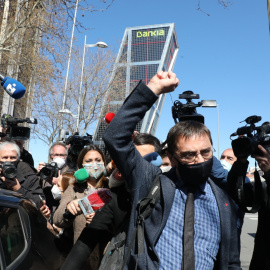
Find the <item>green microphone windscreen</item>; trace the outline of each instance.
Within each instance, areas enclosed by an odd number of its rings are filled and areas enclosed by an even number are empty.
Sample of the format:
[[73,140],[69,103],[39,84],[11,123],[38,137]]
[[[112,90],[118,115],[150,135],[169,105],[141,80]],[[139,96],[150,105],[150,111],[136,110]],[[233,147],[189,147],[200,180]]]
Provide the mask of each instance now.
[[74,176],[76,180],[78,183],[82,183],[86,181],[89,177],[89,175],[87,171],[83,168],[82,168],[78,170],[74,173]]

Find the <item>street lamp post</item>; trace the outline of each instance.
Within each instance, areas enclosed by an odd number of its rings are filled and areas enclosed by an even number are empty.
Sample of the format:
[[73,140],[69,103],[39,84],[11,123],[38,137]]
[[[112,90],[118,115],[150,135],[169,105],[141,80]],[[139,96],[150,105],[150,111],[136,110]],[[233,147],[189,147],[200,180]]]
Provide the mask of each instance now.
[[[76,3],[74,15],[73,22],[72,32],[70,44],[70,48],[68,56],[68,62],[66,74],[64,89],[63,100],[62,106],[62,110],[66,109],[65,108],[66,100],[67,89],[68,79],[70,64],[72,51],[73,41],[75,27],[76,21],[77,12],[78,8],[78,4],[80,0],[77,0]],[[63,127],[63,120],[61,116],[60,123],[60,131]]]
[[109,46],[106,43],[102,42],[98,42],[95,44],[86,44],[86,34],[85,36],[84,46],[83,53],[82,66],[81,71],[81,75],[79,91],[79,97],[77,113],[77,123],[76,128],[78,133],[79,131],[79,126],[81,106],[81,98],[82,86],[83,78],[84,68],[85,52],[85,48],[90,47],[97,47],[102,48],[106,48]]
[[70,115],[76,119],[77,117],[78,119],[78,115],[73,115],[71,111],[68,109],[63,109],[62,111],[62,109],[58,112],[61,114],[65,114]]

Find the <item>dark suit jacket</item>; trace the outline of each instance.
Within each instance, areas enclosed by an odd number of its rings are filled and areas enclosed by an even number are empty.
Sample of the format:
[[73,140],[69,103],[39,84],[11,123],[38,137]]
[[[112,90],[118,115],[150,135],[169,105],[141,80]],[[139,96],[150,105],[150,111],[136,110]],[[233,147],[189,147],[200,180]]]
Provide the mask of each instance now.
[[[142,158],[132,142],[131,137],[137,123],[142,120],[147,110],[151,108],[152,104],[157,100],[157,96],[147,87],[143,83],[139,83],[138,85],[126,100],[123,105],[110,124],[104,136],[104,141],[109,152],[117,167],[123,175],[126,180],[131,192],[132,207],[131,212],[131,217],[127,239],[127,245],[129,242],[135,226],[137,216],[136,207],[138,201],[148,195],[152,182],[157,174],[161,173],[160,169],[151,164]],[[159,269],[159,259],[155,250],[155,246],[169,216],[174,199],[176,174],[173,170],[166,175],[161,175],[161,198],[159,203],[155,207],[151,215],[145,222],[145,253],[139,257],[138,269]],[[237,236],[236,215],[233,203],[226,193],[209,180],[209,182],[215,195],[218,205],[221,222],[221,241],[215,269],[240,269],[239,252],[237,242]],[[134,269],[136,262],[136,252],[133,248],[128,265],[128,269]]]

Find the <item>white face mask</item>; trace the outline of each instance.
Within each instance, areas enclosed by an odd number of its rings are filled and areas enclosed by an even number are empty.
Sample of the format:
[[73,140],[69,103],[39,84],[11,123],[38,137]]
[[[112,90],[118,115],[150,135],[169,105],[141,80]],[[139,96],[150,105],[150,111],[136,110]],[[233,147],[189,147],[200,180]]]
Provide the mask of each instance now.
[[169,172],[167,171],[171,170],[172,166],[168,165],[169,166],[164,166],[160,167],[160,168],[162,172],[162,173]]
[[52,161],[56,163],[57,163],[58,168],[61,168],[59,169],[63,168],[64,164],[65,166],[65,159],[64,159],[60,157],[57,157],[52,160]]
[[221,159],[223,160],[220,160],[221,165],[222,163],[223,168],[227,170],[228,171],[230,171],[232,166],[230,163],[228,163],[225,159]]
[[53,197],[55,200],[61,200],[61,191],[59,189],[57,185],[53,185],[53,186],[51,190]]

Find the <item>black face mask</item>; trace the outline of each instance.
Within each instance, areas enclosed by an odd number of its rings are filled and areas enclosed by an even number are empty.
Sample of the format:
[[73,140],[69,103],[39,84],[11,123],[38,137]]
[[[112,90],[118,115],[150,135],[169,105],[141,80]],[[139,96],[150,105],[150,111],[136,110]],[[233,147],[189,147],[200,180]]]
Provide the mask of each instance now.
[[178,161],[178,165],[177,167],[179,171],[182,180],[187,184],[194,186],[199,186],[205,183],[206,183],[207,180],[211,173],[213,162],[213,156],[212,158],[204,162],[195,164],[185,164],[177,160]]

